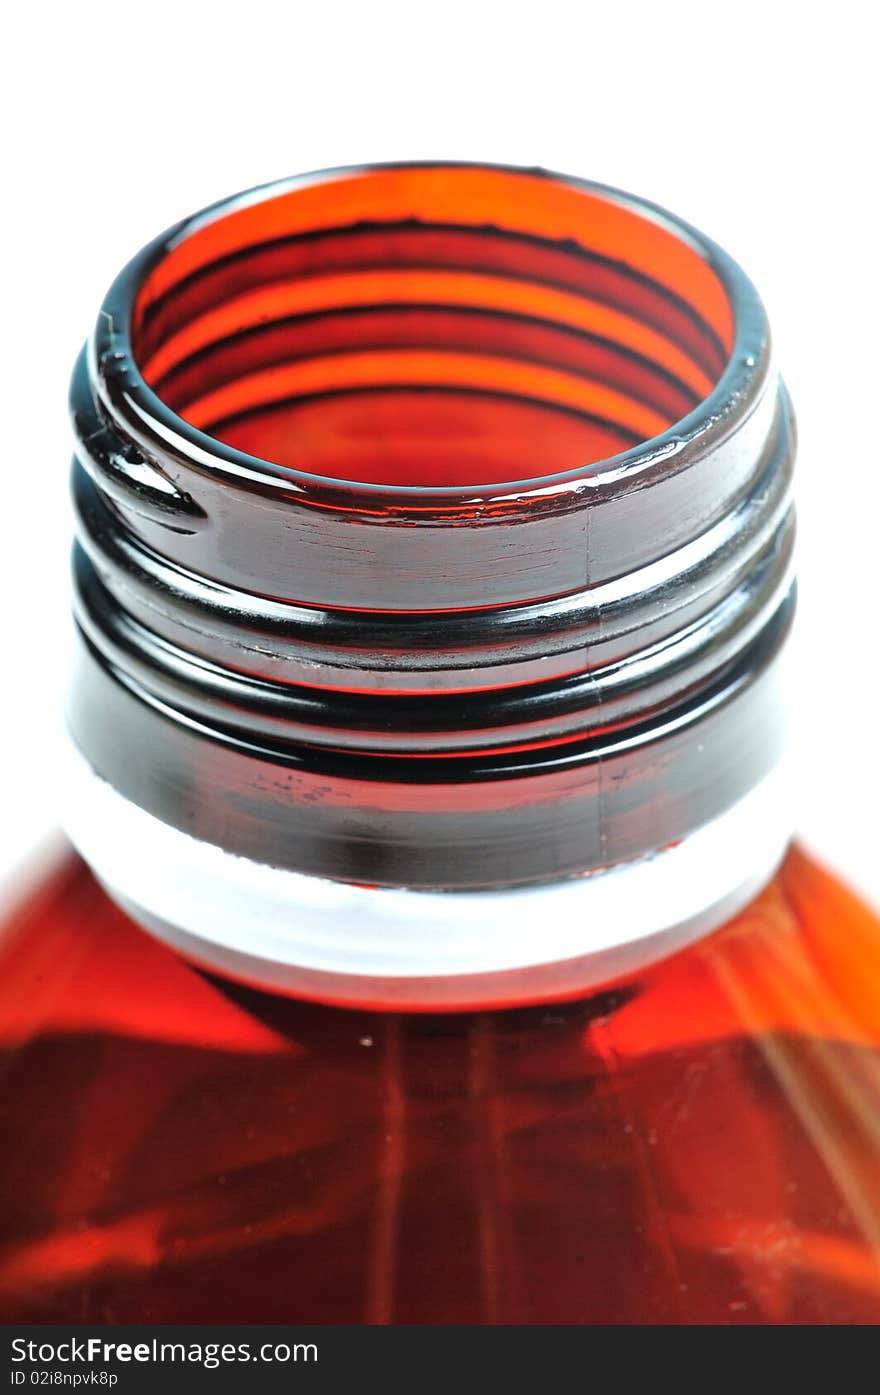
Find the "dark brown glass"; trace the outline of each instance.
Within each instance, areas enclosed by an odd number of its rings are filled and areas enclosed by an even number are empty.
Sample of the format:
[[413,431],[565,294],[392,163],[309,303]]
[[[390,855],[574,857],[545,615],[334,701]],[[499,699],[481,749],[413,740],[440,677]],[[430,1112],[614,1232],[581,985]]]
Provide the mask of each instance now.
[[539,171],[426,164],[335,171],[269,186],[189,219],[145,248],[112,284],[74,379],[77,663],[67,717],[75,742],[102,779],[164,822],[247,857],[347,882],[448,889],[530,884],[629,860],[682,838],[735,803],[777,760],[781,744],[776,661],[792,616],[792,413],[771,356],[766,317],[754,287],[721,248],[660,209],[611,190]]
[[[425,164],[310,175],[224,202],[152,242],[114,282],[73,380],[76,660],[67,714],[70,737],[98,781],[167,828],[280,871],[356,884],[368,895],[409,888],[413,938],[421,937],[417,890],[456,896],[575,881],[668,853],[750,796],[775,770],[783,745],[778,673],[793,610],[791,477],[795,431],[758,294],[722,249],[663,211],[612,190],[535,171]],[[796,845],[750,904],[685,949],[674,932],[639,972],[579,976],[586,959],[539,965],[545,926],[535,924],[535,966],[465,979],[428,972],[418,984],[303,968],[288,998],[210,971],[210,925],[190,935],[192,964],[155,940],[170,928],[116,885],[115,902],[66,844],[0,923],[0,1315],[14,1321],[400,1323],[847,1323],[880,1321],[880,922]]]

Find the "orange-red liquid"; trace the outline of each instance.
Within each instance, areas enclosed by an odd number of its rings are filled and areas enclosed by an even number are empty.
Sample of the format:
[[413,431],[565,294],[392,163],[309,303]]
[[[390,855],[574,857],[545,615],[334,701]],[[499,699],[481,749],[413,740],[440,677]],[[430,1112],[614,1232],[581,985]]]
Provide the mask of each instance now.
[[7,1321],[266,1321],[399,1323],[878,1322],[880,1311],[880,922],[795,848],[771,885],[728,926],[643,974],[576,1003],[464,1016],[414,1017],[357,1013],[271,998],[205,977],[130,924],[71,853],[5,921],[0,939],[0,1129],[0,1316]]

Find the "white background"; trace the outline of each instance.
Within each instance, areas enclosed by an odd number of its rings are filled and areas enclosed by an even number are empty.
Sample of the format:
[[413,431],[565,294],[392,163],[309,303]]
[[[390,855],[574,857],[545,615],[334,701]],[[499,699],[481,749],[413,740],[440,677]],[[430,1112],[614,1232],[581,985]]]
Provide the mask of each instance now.
[[117,0],[46,7],[15,5],[7,15],[3,103],[4,161],[2,386],[0,773],[0,873],[53,824],[53,770],[47,738],[64,685],[69,552],[67,385],[70,367],[112,276],[145,241],[183,215],[238,189],[315,167],[383,159],[445,157],[541,164],[627,188],[666,205],[716,238],[745,266],[764,296],[800,421],[801,602],[793,724],[801,772],[800,827],[810,843],[880,900],[880,846],[876,837],[878,781],[877,624],[880,517],[878,433],[877,49],[871,5],[792,3],[551,3],[338,4],[251,0],[236,4]]

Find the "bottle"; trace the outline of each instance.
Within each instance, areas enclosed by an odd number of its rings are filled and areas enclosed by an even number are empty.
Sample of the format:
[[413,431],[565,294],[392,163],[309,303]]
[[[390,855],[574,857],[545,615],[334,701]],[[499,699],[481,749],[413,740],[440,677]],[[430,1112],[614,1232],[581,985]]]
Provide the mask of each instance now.
[[0,1152],[0,1312],[7,1321],[395,1323],[873,1323],[880,1319],[880,935],[875,916],[794,844],[784,736],[784,651],[793,613],[792,419],[756,291],[724,251],[668,213],[607,188],[532,170],[416,163],[331,172],[271,185],[190,218],[146,248],[113,284],[73,380],[76,656],[58,777],[67,842],[5,914],[0,954],[4,1148]]

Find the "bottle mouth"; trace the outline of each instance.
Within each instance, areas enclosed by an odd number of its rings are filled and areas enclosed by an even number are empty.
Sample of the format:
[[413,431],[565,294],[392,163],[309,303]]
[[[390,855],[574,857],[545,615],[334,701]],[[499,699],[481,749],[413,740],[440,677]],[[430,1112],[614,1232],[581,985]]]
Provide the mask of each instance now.
[[108,297],[103,318],[113,338],[112,374],[123,379],[133,404],[194,447],[218,453],[221,462],[264,475],[392,493],[509,490],[626,468],[644,448],[656,449],[669,434],[695,431],[739,352],[741,368],[760,355],[761,342],[741,343],[755,327],[755,294],[720,249],[668,215],[613,191],[541,172],[467,165],[418,165],[346,170],[289,181],[224,203],[180,226],[131,265]]
[[82,463],[140,536],[162,556],[234,590],[340,612],[463,612],[575,595],[657,563],[724,518],[750,488],[778,406],[765,313],[751,282],[725,252],[686,224],[646,202],[604,187],[540,171],[477,165],[417,164],[330,171],[282,182],[225,201],[158,237],[125,268],[107,295],[73,389]]
[[471,165],[424,164],[335,171],[283,182],[226,201],[158,237],[116,278],[74,376],[75,607],[83,644],[69,712],[73,738],[98,775],[141,809],[232,853],[305,874],[392,887],[481,888],[549,881],[644,856],[718,817],[768,774],[780,752],[774,661],[792,618],[792,422],[757,292],[725,252],[672,216],[629,195],[543,172]]

